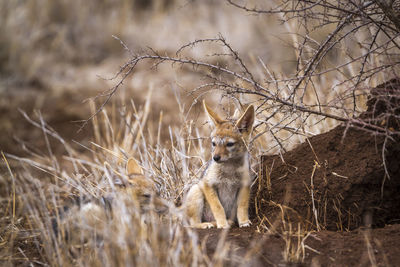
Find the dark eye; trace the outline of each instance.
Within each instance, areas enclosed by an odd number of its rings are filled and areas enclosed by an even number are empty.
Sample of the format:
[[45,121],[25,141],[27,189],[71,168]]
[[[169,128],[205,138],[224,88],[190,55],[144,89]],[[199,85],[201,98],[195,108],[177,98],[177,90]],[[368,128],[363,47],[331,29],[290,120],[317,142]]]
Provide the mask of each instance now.
[[214,142],[212,142],[212,146],[215,147],[216,145],[216,143]]
[[234,146],[235,143],[233,142],[229,142],[225,145],[228,147],[230,147]]
[[151,194],[143,194],[142,196],[145,198],[150,198],[151,196]]

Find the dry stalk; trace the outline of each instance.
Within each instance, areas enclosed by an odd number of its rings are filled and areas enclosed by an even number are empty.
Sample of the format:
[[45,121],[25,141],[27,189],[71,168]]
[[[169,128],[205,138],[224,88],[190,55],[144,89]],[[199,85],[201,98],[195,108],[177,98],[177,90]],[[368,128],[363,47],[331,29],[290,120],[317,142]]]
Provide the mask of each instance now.
[[314,182],[313,182],[316,169],[321,167],[317,161],[314,161],[314,164],[310,180],[310,191],[311,195],[312,205],[313,214],[315,219],[317,230],[320,231],[321,229],[318,221],[318,212],[316,208],[314,197]]
[[371,235],[370,230],[366,229],[368,230],[363,231],[364,239],[365,242],[367,247],[367,251],[369,259],[371,266],[375,267],[378,266],[376,260],[375,256],[374,249],[371,243]]

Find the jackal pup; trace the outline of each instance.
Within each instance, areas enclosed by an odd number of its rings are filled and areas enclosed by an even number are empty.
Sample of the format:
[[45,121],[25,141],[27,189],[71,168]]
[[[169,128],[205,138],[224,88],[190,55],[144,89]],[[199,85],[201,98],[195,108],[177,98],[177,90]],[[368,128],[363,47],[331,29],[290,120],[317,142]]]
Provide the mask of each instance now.
[[[64,207],[65,212],[60,213],[61,218],[52,221],[55,233],[65,233],[70,241],[75,244],[92,240],[94,235],[99,237],[111,230],[110,225],[121,226],[114,223],[121,216],[138,216],[138,214],[145,217],[153,211],[157,214],[165,214],[168,210],[168,204],[165,200],[161,198],[153,181],[144,175],[143,171],[135,159],[129,158],[126,164],[126,174],[121,174],[113,170],[108,163],[104,163],[104,168],[105,172],[115,187],[115,190],[98,198],[80,198],[75,205]],[[133,211],[138,211],[134,214],[125,214],[126,210]]]
[[124,194],[129,197],[133,199],[139,206],[142,213],[154,208],[154,211],[160,214],[165,213],[168,208],[165,200],[161,198],[157,191],[156,185],[152,180],[145,176],[142,168],[138,165],[137,161],[133,158],[129,158],[126,165],[126,176],[118,174],[112,173],[113,182],[118,186],[117,191],[118,194]]
[[234,122],[222,119],[203,102],[206,113],[208,114],[214,128],[211,134],[212,150],[212,159],[208,162],[208,166],[205,170],[199,183],[191,187],[186,197],[185,206],[186,213],[189,218],[191,226],[198,228],[208,228],[216,226],[219,228],[229,228],[228,220],[236,220],[240,227],[248,227],[251,223],[248,216],[249,199],[251,179],[250,175],[249,156],[247,145],[253,126],[255,114],[253,105],[250,105],[239,119]]

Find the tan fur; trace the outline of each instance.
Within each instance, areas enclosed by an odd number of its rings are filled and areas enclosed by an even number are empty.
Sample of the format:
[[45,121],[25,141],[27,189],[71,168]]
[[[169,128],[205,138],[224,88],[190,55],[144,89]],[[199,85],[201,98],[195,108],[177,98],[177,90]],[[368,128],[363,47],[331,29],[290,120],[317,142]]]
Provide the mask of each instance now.
[[104,170],[107,177],[111,178],[116,190],[97,199],[90,199],[87,203],[82,203],[68,207],[67,212],[61,215],[61,218],[53,223],[53,228],[56,233],[60,233],[63,238],[67,238],[70,244],[79,246],[83,243],[92,242],[100,239],[110,231],[110,227],[117,227],[121,224],[113,224],[114,220],[120,220],[121,216],[129,216],[129,214],[125,214],[125,209],[120,207],[128,207],[138,211],[144,220],[153,218],[151,211],[161,214],[168,212],[168,203],[158,195],[157,189],[153,181],[145,176],[143,170],[132,157],[126,162],[126,174],[119,173],[111,168],[110,164],[104,162]]
[[143,170],[132,157],[127,161],[126,170],[126,174],[121,174],[114,171],[108,163],[104,163],[105,170],[113,180],[115,187],[115,192],[104,196],[107,201],[111,201],[109,207],[100,201],[93,200],[80,206],[70,207],[70,213],[61,221],[61,225],[66,225],[68,229],[72,229],[69,237],[80,243],[81,238],[86,236],[85,231],[79,231],[82,229],[96,229],[100,235],[104,231],[109,224],[108,220],[112,217],[114,207],[119,205],[120,201],[124,201],[123,205],[137,205],[141,214],[146,214],[152,210],[159,214],[165,213],[168,209],[166,201],[161,198],[157,192],[155,184],[143,174]]
[[140,207],[143,213],[153,207],[157,213],[163,213],[166,211],[167,207],[164,200],[161,198],[157,192],[157,189],[153,181],[147,178],[144,174],[143,170],[134,158],[129,158],[126,165],[126,176],[122,176],[120,175],[114,176],[121,181],[117,188],[118,194],[125,194],[135,200]]
[[251,177],[250,178],[249,157],[247,147],[248,140],[251,133],[254,120],[254,108],[251,104],[239,119],[234,122],[223,120],[204,103],[204,108],[214,126],[211,135],[211,140],[213,149],[212,154],[212,158],[209,162],[200,182],[192,187],[187,194],[185,204],[185,210],[192,227],[201,228],[208,228],[216,226],[219,228],[227,228],[230,226],[229,219],[236,220],[240,227],[245,227],[250,225],[248,213]]

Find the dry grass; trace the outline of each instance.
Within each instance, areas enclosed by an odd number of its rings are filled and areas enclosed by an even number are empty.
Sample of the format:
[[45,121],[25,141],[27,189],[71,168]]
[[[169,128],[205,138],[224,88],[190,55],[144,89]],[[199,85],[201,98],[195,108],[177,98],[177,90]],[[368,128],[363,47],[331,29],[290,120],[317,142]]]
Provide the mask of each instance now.
[[[228,259],[232,262],[241,262],[226,237],[227,232],[222,234],[213,257],[206,252],[206,248],[193,229],[186,227],[186,219],[176,206],[180,204],[184,193],[199,176],[208,153],[202,131],[186,121],[183,112],[176,117],[182,119],[181,128],[169,128],[170,142],[162,143],[159,138],[165,126],[160,115],[158,127],[147,121],[151,114],[151,94],[149,93],[144,105],[138,110],[132,101],[127,106],[110,111],[104,110],[93,121],[94,141],[82,151],[76,150],[84,144],[70,144],[63,139],[40,118],[30,121],[41,129],[48,145],[42,154],[31,153],[29,159],[8,154],[4,156],[3,162],[12,162],[9,171],[1,175],[1,180],[6,186],[6,198],[2,204],[7,209],[2,213],[1,230],[2,246],[1,261],[7,265],[22,264],[40,264],[56,266],[100,266],[153,265],[172,266],[216,266],[223,265]],[[144,169],[147,177],[157,183],[157,191],[169,204],[169,213],[159,215],[152,209],[147,212],[141,212],[136,200],[130,196],[118,193],[110,176],[110,168],[116,173],[125,173],[125,161],[131,156],[136,157]],[[284,261],[291,263],[304,262],[306,247],[305,242],[311,232],[301,230],[301,225],[297,230],[293,230],[283,214],[282,221],[273,223],[283,225],[283,228],[267,229],[263,223],[259,225],[264,233],[279,234],[286,243],[282,256]],[[263,241],[251,243],[245,257],[251,262]],[[52,140],[57,140],[65,149],[65,154],[61,157],[52,153]],[[260,152],[253,149],[254,158]]]
[[[2,215],[2,244],[5,248],[0,260],[9,264],[15,264],[19,262],[40,262],[56,266],[65,265],[118,266],[143,264],[147,266],[162,265],[180,266],[185,265],[208,265],[210,261],[198,243],[196,234],[182,222],[182,216],[173,203],[181,199],[184,186],[190,184],[189,178],[200,167],[191,163],[188,149],[200,149],[197,141],[186,141],[171,131],[171,147],[165,147],[158,142],[152,143],[146,139],[148,128],[145,121],[150,112],[147,104],[143,110],[133,111],[134,107],[127,108],[124,115],[113,121],[105,111],[93,122],[96,141],[92,143],[85,153],[79,153],[47,126],[43,122],[42,129],[47,138],[57,138],[65,147],[66,153],[61,159],[54,156],[50,144],[46,153],[29,158],[24,158],[8,155],[3,160],[12,159],[14,166],[21,167],[15,174],[11,171],[2,177],[4,184],[10,182],[10,202]],[[161,195],[170,202],[170,212],[160,217],[154,212],[141,213],[134,200],[128,196],[117,194],[103,162],[107,162],[115,172],[124,173],[126,159],[132,154],[138,159],[145,170],[147,177],[155,182]],[[108,198],[112,199],[110,211],[107,216],[98,218],[96,223],[86,221],[87,214],[104,214],[88,209],[83,203],[92,202],[96,210],[101,209],[107,210],[107,206],[101,202],[106,193]],[[20,246],[26,242],[26,248]]]
[[[209,257],[199,240],[195,231],[187,227],[186,220],[177,205],[182,202],[183,194],[197,180],[206,161],[208,149],[204,147],[205,140],[196,127],[186,121],[183,112],[175,117],[182,119],[181,128],[168,128],[170,142],[162,143],[160,137],[165,127],[160,114],[157,127],[147,120],[151,115],[151,89],[144,104],[139,110],[132,101],[123,108],[117,108],[108,112],[104,109],[93,121],[94,140],[88,147],[78,143],[70,144],[49,126],[40,117],[36,120],[27,117],[34,125],[40,128],[46,139],[47,147],[40,155],[32,151],[28,158],[6,154],[3,159],[7,168],[10,160],[12,167],[0,177],[5,186],[7,199],[1,205],[7,208],[2,214],[1,229],[2,245],[4,249],[1,255],[1,261],[10,265],[24,263],[48,264],[54,266],[66,265],[93,266],[112,266],[139,265],[154,266],[220,265],[227,259],[236,256],[223,236],[214,257]],[[169,210],[167,214],[159,215],[152,209],[147,212],[141,212],[136,200],[129,195],[119,194],[110,176],[110,171],[123,174],[125,170],[125,163],[130,156],[134,156],[141,164],[147,177],[157,184],[157,192],[168,202]],[[53,154],[54,139],[65,148],[65,154],[61,156]]]
[[[7,264],[26,263],[61,265],[140,265],[221,265],[229,253],[229,245],[222,240],[214,257],[208,257],[198,240],[196,232],[184,226],[185,220],[175,206],[181,204],[183,195],[200,174],[208,154],[206,142],[207,131],[203,127],[197,100],[201,98],[222,106],[226,115],[232,115],[233,108],[253,102],[258,108],[255,135],[251,148],[253,164],[261,154],[285,152],[312,135],[327,131],[338,124],[336,120],[309,114],[251,94],[241,94],[242,90],[251,89],[251,83],[215,69],[176,62],[172,66],[151,60],[134,68],[133,74],[124,80],[124,90],[119,94],[134,97],[134,101],[103,110],[92,120],[94,137],[89,144],[73,144],[65,140],[39,117],[34,125],[43,132],[46,146],[34,151],[28,150],[27,157],[4,156],[0,182],[2,189],[0,229],[0,261]],[[101,91],[118,83],[118,79],[92,82],[94,75],[108,73],[123,61],[126,52],[131,59],[148,52],[144,47],[151,46],[156,55],[196,60],[235,71],[245,77],[250,72],[252,81],[267,89],[270,96],[282,99],[290,99],[299,61],[305,63],[298,51],[303,41],[299,36],[299,25],[292,21],[280,25],[277,19],[287,20],[283,17],[250,16],[241,10],[220,1],[196,1],[190,2],[177,0],[131,1],[81,1],[72,5],[69,1],[32,1],[0,2],[0,75],[5,78],[0,84],[2,89],[11,84],[28,84],[49,89],[52,94],[68,89],[77,94],[82,89]],[[362,81],[356,91],[358,109],[354,111],[348,77],[354,77],[360,70],[359,63],[342,65],[340,71],[334,71],[337,65],[351,58],[362,56],[362,49],[347,49],[346,44],[342,44],[335,55],[328,56],[309,82],[309,87],[292,98],[313,110],[347,118],[357,115],[365,109],[365,96],[369,88],[391,77],[393,73],[381,73]],[[104,168],[105,161],[117,172],[124,173],[124,162],[132,155],[140,162],[148,177],[155,182],[162,197],[167,200],[171,208],[168,214],[161,216],[151,212],[145,216],[133,204],[134,200],[116,194]],[[259,228],[271,232],[278,232],[287,244],[283,256],[286,262],[303,262],[305,255],[305,241],[311,234],[310,224],[299,225],[293,228],[287,216],[288,211],[281,204],[282,222],[268,222],[268,218],[261,218]],[[111,193],[114,200],[109,217],[100,225],[89,225],[84,220],[68,221],[71,212],[82,212],[75,200],[100,202],[105,193]],[[311,189],[310,201],[324,204],[313,206],[313,216],[317,225],[323,221],[325,200],[315,200]],[[310,33],[309,38],[317,45],[330,33],[328,26]],[[370,37],[370,33],[356,32],[351,47],[362,44]],[[54,141],[66,150],[62,156],[53,152]],[[371,68],[380,64],[382,59],[377,56],[370,59]],[[236,92],[226,92],[226,84],[241,89]],[[220,33],[229,46],[216,42]],[[338,226],[345,229],[340,220],[342,214],[338,206]],[[68,238],[71,231],[78,233],[78,239]],[[310,54],[315,46],[302,47]],[[242,65],[235,55],[239,56],[246,63]],[[213,41],[195,41],[212,37]],[[93,104],[91,108],[92,114],[97,111]],[[64,207],[76,208],[65,212]],[[243,72],[242,66],[247,67],[248,73]],[[120,40],[127,45],[125,50]],[[54,230],[54,222],[59,226]],[[274,228],[278,224],[284,228]]]

